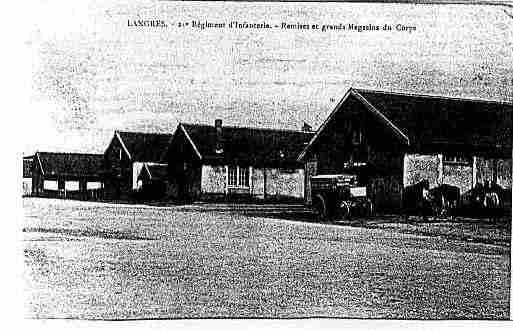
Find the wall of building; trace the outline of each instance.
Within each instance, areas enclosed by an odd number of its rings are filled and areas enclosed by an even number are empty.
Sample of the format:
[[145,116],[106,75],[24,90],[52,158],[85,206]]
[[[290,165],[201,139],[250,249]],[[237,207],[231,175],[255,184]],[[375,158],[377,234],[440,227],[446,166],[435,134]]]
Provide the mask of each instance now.
[[32,178],[23,178],[22,184],[23,186],[23,196],[30,196],[32,192]]
[[217,165],[202,165],[201,170],[201,192],[205,194],[224,194],[226,185],[226,171],[225,166]]
[[257,199],[277,200],[290,199],[301,199],[304,195],[304,173],[303,169],[256,168],[251,167],[251,180],[249,189],[245,188],[228,190],[228,196],[226,196],[226,186],[227,182],[226,177],[226,167],[223,165],[202,165],[201,170],[201,191],[203,199],[245,197]]
[[71,178],[65,178],[57,176],[46,177],[42,176],[36,179],[36,181],[41,183],[40,189],[32,189],[32,196],[56,198],[88,200],[93,200],[102,199],[104,195],[103,187],[103,183],[96,178],[75,177]]
[[502,188],[507,189],[511,189],[512,187],[512,159],[499,159],[497,162],[497,184],[499,184]]
[[458,187],[460,190],[460,194],[464,194],[471,190],[473,186],[473,175],[472,164],[467,164],[461,165],[444,163],[443,168],[442,183]]
[[144,162],[133,162],[132,165],[132,179],[131,177],[132,190],[137,190],[141,188],[142,183],[138,178],[144,166]]
[[415,184],[424,179],[428,180],[431,188],[441,184],[446,184],[458,187],[462,196],[462,200],[468,197],[473,187],[478,183],[485,184],[485,182],[495,182],[505,189],[511,189],[512,159],[496,159],[480,157],[470,157],[468,162],[455,163],[444,161],[444,156],[440,157],[436,155],[429,155],[407,154],[404,158],[404,176],[403,183],[405,187]]
[[266,178],[265,194],[267,199],[273,199],[302,198],[304,197],[304,169],[291,169],[293,170],[276,168],[271,168],[269,169],[264,169]]
[[402,206],[403,179],[401,175],[390,175],[388,176],[380,176],[371,178],[367,185],[367,192],[368,196],[373,203],[375,210],[379,212],[388,211],[395,211],[401,208]]
[[106,175],[104,184],[105,198],[110,199],[129,199],[133,190],[133,178],[134,172],[131,160],[130,160],[116,137],[114,137],[108,147],[104,154]]
[[258,199],[265,199],[265,182],[264,169],[260,168],[254,168],[253,167],[251,181],[252,179],[252,196]]
[[440,158],[436,155],[405,154],[404,159],[404,168],[403,183],[404,187],[416,184],[425,179],[429,181],[430,187],[435,187],[440,183],[439,180],[440,166],[442,166]]
[[30,195],[32,192],[32,178],[23,178],[23,196],[30,196]]
[[307,205],[311,205],[312,203],[311,180],[311,177],[317,174],[317,161],[313,160],[312,160],[305,163],[305,187],[304,194],[305,204]]
[[188,199],[195,200],[201,198],[202,194],[201,185],[201,178],[202,166],[198,164],[188,164],[186,169],[184,173],[185,179],[183,187],[184,192]]
[[476,182],[483,184],[487,181],[492,182],[496,179],[496,183],[505,189],[511,189],[512,183],[512,159],[486,159],[482,157],[476,157]]
[[304,169],[298,169],[266,168],[253,168],[252,173],[252,186],[251,193],[252,197],[259,199],[274,200],[301,199],[304,198],[305,185]]

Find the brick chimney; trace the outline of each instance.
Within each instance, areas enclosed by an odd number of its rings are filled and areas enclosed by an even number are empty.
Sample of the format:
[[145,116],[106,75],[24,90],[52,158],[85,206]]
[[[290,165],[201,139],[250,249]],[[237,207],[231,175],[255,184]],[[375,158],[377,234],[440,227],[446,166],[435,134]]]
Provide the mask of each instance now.
[[223,137],[222,120],[220,119],[215,119],[215,124],[214,124],[216,132],[216,139],[215,150],[216,154],[220,154],[223,153]]

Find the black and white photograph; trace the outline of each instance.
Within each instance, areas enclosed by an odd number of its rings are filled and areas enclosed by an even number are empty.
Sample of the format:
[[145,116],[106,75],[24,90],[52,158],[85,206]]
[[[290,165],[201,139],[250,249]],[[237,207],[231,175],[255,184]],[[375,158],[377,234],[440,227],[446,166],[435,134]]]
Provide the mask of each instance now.
[[513,4],[499,1],[462,2],[440,1],[140,1],[112,0],[56,1],[31,2],[23,43],[27,55],[28,86],[18,131],[21,136],[16,173],[21,209],[18,222],[23,320],[142,321],[160,320],[172,328],[173,322],[200,320],[205,328],[215,320],[295,320],[297,325],[311,320],[410,321],[510,320],[511,280],[513,57]]

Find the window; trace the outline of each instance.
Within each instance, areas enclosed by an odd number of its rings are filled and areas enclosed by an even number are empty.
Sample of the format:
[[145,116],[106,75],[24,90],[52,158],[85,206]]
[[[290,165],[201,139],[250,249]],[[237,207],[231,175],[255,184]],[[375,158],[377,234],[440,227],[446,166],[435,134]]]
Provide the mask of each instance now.
[[228,185],[231,186],[236,186],[237,184],[237,167],[228,167]]
[[357,145],[361,144],[362,140],[362,133],[360,129],[354,129],[352,133],[352,143],[353,145]]
[[239,180],[238,185],[241,186],[248,187],[249,185],[249,169],[247,168],[239,168]]
[[228,166],[228,186],[233,187],[249,187],[249,168],[247,167],[233,166]]

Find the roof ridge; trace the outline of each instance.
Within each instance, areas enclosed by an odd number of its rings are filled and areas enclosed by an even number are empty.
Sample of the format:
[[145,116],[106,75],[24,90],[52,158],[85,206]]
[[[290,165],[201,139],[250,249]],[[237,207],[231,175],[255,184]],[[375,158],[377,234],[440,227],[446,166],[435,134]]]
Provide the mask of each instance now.
[[440,99],[458,101],[480,102],[485,103],[504,104],[509,105],[513,105],[513,102],[486,99],[478,98],[462,97],[458,97],[443,95],[430,94],[424,93],[418,94],[410,92],[377,90],[351,87],[358,92],[368,92],[384,94],[389,94],[403,96],[424,97],[422,98]]
[[[65,155],[76,155],[93,156],[103,156],[103,154],[101,153],[89,153],[71,152],[61,152],[43,151],[35,151],[37,152],[33,155],[38,154],[46,154]],[[28,156],[31,157],[33,156]]]
[[115,130],[115,133],[120,133],[137,134],[154,135],[171,135],[174,133],[155,133],[149,132],[131,131],[127,131]]
[[[224,128],[240,129],[257,130],[275,131],[278,132],[287,132],[302,133],[313,134],[316,132],[312,131],[304,131],[300,129],[294,129],[278,128],[256,127],[240,126],[226,125],[221,126]],[[205,124],[189,123],[181,122],[178,124],[185,125],[198,126],[209,127],[214,128],[214,125]]]

